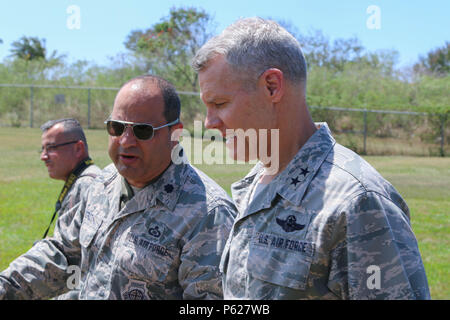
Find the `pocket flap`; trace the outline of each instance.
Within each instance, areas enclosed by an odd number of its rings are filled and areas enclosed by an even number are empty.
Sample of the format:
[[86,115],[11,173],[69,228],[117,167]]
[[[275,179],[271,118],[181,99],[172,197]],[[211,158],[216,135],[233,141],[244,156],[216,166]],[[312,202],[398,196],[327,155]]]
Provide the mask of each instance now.
[[82,225],[81,224],[80,232],[79,241],[81,245],[82,246],[86,248],[90,246],[92,241],[94,237],[101,225],[103,221],[100,219],[94,217],[92,213],[86,211],[85,214]]
[[256,278],[267,282],[286,287],[303,290],[306,286],[313,254],[314,254],[314,245],[308,242],[292,240],[278,237],[274,235],[270,235],[272,239],[264,238],[260,244],[260,237],[252,240],[251,244],[247,266],[247,270],[250,275]]

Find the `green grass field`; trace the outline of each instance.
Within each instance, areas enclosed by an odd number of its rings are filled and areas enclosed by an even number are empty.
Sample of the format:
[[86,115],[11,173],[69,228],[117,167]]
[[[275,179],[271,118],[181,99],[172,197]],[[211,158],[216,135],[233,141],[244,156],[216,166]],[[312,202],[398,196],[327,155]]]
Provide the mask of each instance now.
[[[64,182],[49,179],[45,167],[39,158],[40,138],[41,134],[40,129],[0,128],[0,270],[5,269],[13,259],[28,250],[35,240],[40,239],[51,217],[56,199]],[[410,206],[412,226],[418,240],[433,299],[450,299],[450,218],[450,158],[441,158],[377,156],[364,157],[370,163],[397,188]],[[252,165],[205,165],[195,165],[208,174],[229,192],[231,183],[243,177]],[[101,168],[110,163],[107,151],[107,133],[102,130],[87,130],[87,135],[91,156]]]

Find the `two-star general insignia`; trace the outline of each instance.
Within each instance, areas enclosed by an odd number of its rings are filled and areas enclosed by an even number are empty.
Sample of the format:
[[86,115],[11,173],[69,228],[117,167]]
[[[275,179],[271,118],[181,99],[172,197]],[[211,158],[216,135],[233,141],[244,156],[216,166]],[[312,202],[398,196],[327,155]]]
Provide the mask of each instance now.
[[303,169],[302,167],[301,169],[301,173],[299,173],[305,177],[306,177],[306,176],[310,171],[309,172],[308,168]]
[[294,178],[291,178],[291,184],[295,184],[293,185],[296,186],[298,182],[299,184],[300,180],[299,181],[297,176],[294,180]]
[[300,168],[301,171],[298,176],[294,178],[290,178],[291,180],[291,185],[297,186],[298,183],[303,181],[298,179],[303,175],[304,179],[308,173],[310,173],[311,172],[307,169],[309,168]]
[[296,223],[296,218],[294,215],[290,215],[285,219],[287,220],[284,220],[277,218],[276,219],[277,224],[281,226],[282,229],[286,232],[292,232],[296,231],[301,230],[305,227],[305,225],[299,224]]

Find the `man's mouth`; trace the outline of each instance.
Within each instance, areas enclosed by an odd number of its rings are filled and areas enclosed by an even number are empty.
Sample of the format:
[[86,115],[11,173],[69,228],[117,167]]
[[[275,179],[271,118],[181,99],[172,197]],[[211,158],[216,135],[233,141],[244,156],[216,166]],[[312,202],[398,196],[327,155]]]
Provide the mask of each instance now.
[[119,154],[119,158],[122,163],[127,164],[131,164],[135,162],[138,158],[137,156],[130,154]]

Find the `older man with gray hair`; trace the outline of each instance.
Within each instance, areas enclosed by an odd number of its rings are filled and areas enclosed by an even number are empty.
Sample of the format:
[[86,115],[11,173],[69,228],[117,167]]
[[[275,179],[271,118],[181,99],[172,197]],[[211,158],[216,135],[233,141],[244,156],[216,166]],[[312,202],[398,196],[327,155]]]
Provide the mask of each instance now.
[[[306,63],[299,42],[277,23],[259,18],[246,18],[238,21],[210,40],[196,53],[192,65],[198,73],[202,99],[207,109],[205,124],[207,128],[220,130],[234,159],[250,159],[251,140],[244,139],[245,149],[236,149],[240,136],[235,132],[268,130],[270,135],[277,131],[278,137],[276,154],[279,165],[276,170],[269,170],[271,162],[261,160],[244,179],[232,185],[232,196],[239,211],[222,256],[220,268],[223,274],[224,299],[430,299],[426,275],[414,234],[411,227],[408,207],[395,188],[361,157],[336,142],[325,123],[315,124],[312,120],[306,102]],[[262,150],[274,150],[272,138],[263,139],[257,134],[256,147],[260,156]]]

